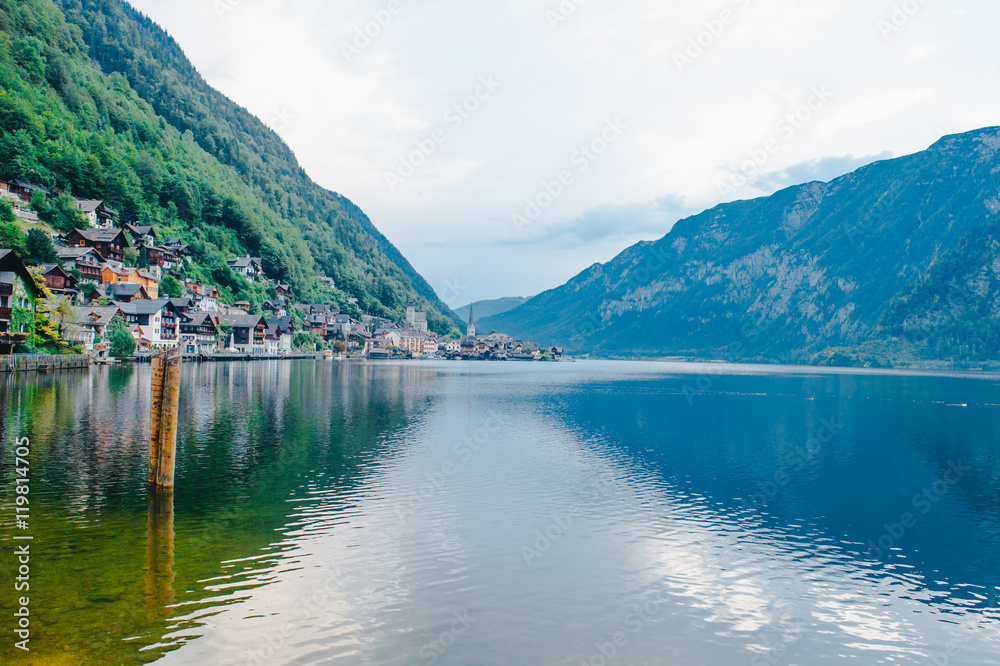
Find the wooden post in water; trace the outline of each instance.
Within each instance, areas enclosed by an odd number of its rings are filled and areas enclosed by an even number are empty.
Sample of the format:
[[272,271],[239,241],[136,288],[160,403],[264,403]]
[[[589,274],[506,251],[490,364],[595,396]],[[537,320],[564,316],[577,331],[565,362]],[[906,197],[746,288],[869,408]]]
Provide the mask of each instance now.
[[150,422],[149,463],[149,483],[160,488],[174,488],[174,476],[177,427],[182,353],[179,347],[154,355],[151,360],[152,370],[152,392]]
[[166,616],[170,614],[168,607],[175,602],[175,594],[173,586],[175,576],[174,567],[174,523],[173,492],[172,488],[159,488],[155,487],[150,489],[148,502],[146,557],[146,571],[144,577],[146,603],[155,616]]

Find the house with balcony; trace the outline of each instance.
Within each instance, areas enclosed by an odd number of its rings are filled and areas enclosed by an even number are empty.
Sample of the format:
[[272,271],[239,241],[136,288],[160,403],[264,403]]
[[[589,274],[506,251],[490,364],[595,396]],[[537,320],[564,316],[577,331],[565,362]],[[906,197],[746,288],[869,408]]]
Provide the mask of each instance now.
[[0,354],[8,355],[12,353],[15,345],[25,342],[33,331],[37,302],[43,297],[43,293],[21,261],[14,252],[8,249],[0,249]]
[[50,195],[50,190],[45,187],[20,180],[15,180],[9,183],[8,187],[9,191],[22,199],[22,201],[30,203],[35,192],[38,191],[46,195]]
[[77,288],[78,282],[76,278],[66,272],[62,265],[57,263],[39,265],[40,273],[50,291],[56,296],[68,296],[75,299],[78,293]]
[[158,349],[170,349],[178,346],[180,340],[179,327],[184,317],[173,305],[169,299],[145,299],[126,302],[115,301],[115,305],[120,308],[128,323],[136,328],[134,334],[140,345],[151,350]]
[[[266,351],[266,341],[267,325],[263,315],[237,314],[223,314],[219,316],[218,322],[220,327],[228,325],[232,327],[232,337],[231,346],[239,352],[254,355],[264,355]],[[228,346],[231,341],[227,340],[223,342]]]
[[125,250],[130,247],[130,242],[125,231],[120,229],[76,229],[64,237],[65,242],[68,246],[95,249],[110,262],[117,264],[119,269],[124,259]]
[[[187,312],[184,319],[180,323],[181,348],[184,354],[199,355],[217,353],[219,330],[214,317],[211,312]],[[228,340],[223,342],[228,345]]]
[[244,277],[247,281],[252,283],[259,279],[263,276],[263,270],[262,259],[248,256],[244,257],[230,258],[227,262],[228,266],[235,272]]
[[105,205],[103,201],[99,200],[75,199],[76,208],[80,213],[88,222],[91,227],[103,229],[109,229],[113,227],[114,219],[118,216],[118,213]]
[[95,353],[101,356],[106,356],[110,346],[108,338],[108,327],[115,316],[124,316],[118,306],[111,305],[107,306],[77,306],[73,307],[74,322],[64,331],[63,338],[71,344],[84,346],[88,353]]
[[209,312],[218,312],[219,309],[218,304],[219,293],[217,288],[212,285],[199,284],[185,279],[185,286],[190,296],[194,302],[194,309]]
[[126,222],[122,227],[129,235],[134,247],[144,247],[151,248],[155,246],[156,240],[156,233],[152,226],[146,225],[140,225],[134,222]]
[[57,255],[65,270],[70,271],[74,269],[79,270],[83,281],[98,284],[102,282],[102,272],[107,262],[103,256],[95,249],[86,247],[58,247]]
[[181,266],[183,262],[182,258],[172,250],[162,247],[149,247],[147,250],[147,265],[150,267],[156,266],[163,270],[172,270]]

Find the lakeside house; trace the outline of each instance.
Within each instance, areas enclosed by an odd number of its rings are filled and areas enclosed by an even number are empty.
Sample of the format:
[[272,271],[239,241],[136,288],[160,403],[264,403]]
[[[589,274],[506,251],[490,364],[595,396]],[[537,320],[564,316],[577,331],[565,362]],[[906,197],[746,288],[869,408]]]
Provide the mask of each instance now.
[[109,346],[107,330],[109,325],[116,315],[124,316],[117,304],[107,306],[73,306],[74,323],[69,325],[62,338],[71,344],[83,346],[88,353],[96,353],[100,356],[106,356]]
[[199,355],[215,353],[218,349],[218,338],[220,333],[216,319],[211,312],[203,312],[196,311],[183,313],[184,318],[180,323],[180,338],[182,349],[185,354]]
[[43,297],[43,293],[25,266],[13,251],[8,249],[0,249],[0,354],[12,354],[14,345],[24,343],[34,330],[34,324],[38,301]]
[[[237,314],[221,314],[219,318],[219,326],[228,326],[232,328],[232,341],[231,348],[241,353],[253,355],[265,355],[267,325],[263,315]],[[229,345],[229,340],[224,340],[222,344]]]
[[184,316],[171,304],[170,299],[140,299],[129,302],[115,302],[122,312],[129,324],[135,327],[133,334],[140,346],[151,350],[156,349],[168,349],[176,347],[179,341],[179,325]]

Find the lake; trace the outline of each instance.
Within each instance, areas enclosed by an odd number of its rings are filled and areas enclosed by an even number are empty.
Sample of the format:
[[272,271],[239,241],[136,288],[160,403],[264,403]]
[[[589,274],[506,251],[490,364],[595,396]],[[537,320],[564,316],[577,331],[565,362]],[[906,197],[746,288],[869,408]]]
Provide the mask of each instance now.
[[[843,372],[790,368],[611,362],[525,363],[285,361],[184,366],[176,480],[173,496],[148,496],[146,474],[150,378],[148,365],[10,377],[0,386],[0,586],[0,662],[34,664],[489,664],[699,664],[997,664],[1000,646],[1000,376]],[[31,540],[31,653],[13,650],[17,534]],[[15,527],[15,437],[30,438],[30,527]]]

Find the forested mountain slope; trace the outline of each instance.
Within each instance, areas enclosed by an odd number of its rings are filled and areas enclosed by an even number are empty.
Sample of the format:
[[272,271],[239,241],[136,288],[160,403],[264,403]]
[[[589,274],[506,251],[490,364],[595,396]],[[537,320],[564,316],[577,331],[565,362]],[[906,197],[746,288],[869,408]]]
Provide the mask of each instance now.
[[[253,116],[207,85],[166,32],[119,0],[82,1],[0,0],[0,178],[22,178],[88,198],[102,199],[121,212],[134,214],[154,225],[162,236],[178,236],[190,244],[196,261],[192,277],[238,290],[239,284],[226,285],[226,257],[245,254],[261,256],[269,277],[290,283],[303,300],[326,300],[349,310],[348,298],[358,298],[361,309],[400,319],[410,297],[424,301],[432,327],[443,332],[453,325],[449,312],[426,283],[355,205],[311,182],[281,139]],[[319,283],[320,274],[333,277],[336,287],[331,291]]]

